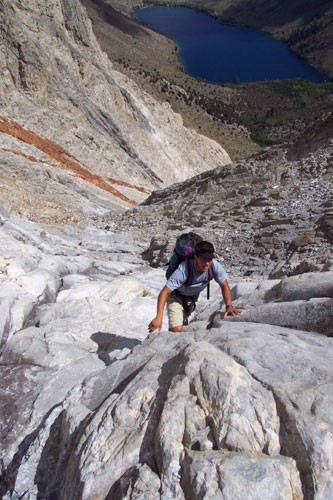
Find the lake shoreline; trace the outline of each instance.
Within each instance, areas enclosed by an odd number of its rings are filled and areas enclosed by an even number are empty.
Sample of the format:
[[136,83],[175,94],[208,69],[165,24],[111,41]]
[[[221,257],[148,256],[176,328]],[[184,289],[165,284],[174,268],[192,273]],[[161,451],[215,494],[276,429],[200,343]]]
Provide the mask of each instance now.
[[[304,8],[301,15],[290,11],[289,6],[282,2],[283,6],[278,8],[275,14],[260,10],[260,0],[253,0],[258,2],[258,15],[254,17],[249,9],[251,0],[235,0],[232,6],[227,2],[218,0],[210,2],[210,7],[206,7],[201,0],[180,0],[168,1],[161,0],[156,5],[176,7],[181,6],[189,7],[196,11],[206,13],[223,23],[254,28],[269,34],[277,40],[286,43],[291,51],[325,77],[325,81],[333,82],[333,60],[331,56],[333,49],[333,7],[321,10],[319,6],[308,6],[304,1]],[[119,5],[121,11],[126,15],[130,15],[133,8],[155,5],[153,2],[147,3],[141,0],[126,0],[125,4]],[[307,38],[307,32],[316,33],[313,39]],[[110,0],[112,4],[118,4],[118,0]]]
[[[186,6],[174,6],[153,4],[133,9],[131,14],[133,19],[168,38],[176,44],[178,57],[183,68],[186,73],[205,82],[220,84],[248,83],[299,78],[317,83],[324,83],[327,77],[289,48],[285,42],[277,39],[266,31],[233,23],[226,23],[206,11]],[[266,65],[269,58],[270,64]]]

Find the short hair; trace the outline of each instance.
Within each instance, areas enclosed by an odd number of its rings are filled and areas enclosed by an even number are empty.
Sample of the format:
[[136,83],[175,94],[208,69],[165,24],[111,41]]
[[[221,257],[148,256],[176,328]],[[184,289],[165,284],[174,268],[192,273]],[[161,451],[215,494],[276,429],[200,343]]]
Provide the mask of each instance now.
[[194,254],[198,256],[202,255],[203,254],[212,254],[213,257],[215,252],[214,246],[209,242],[204,240],[202,240],[195,245],[195,249]]

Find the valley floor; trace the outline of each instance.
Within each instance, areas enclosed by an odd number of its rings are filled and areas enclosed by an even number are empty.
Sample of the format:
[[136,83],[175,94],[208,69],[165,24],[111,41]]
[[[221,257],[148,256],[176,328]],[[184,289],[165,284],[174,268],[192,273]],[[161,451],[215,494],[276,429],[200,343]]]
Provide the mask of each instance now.
[[294,140],[306,126],[333,108],[333,83],[314,84],[297,80],[281,82],[266,82],[249,84],[225,85],[212,84],[192,77],[184,72],[177,56],[177,48],[173,42],[155,32],[114,10],[111,5],[100,0],[82,0],[92,21],[94,32],[102,48],[109,56],[115,67],[135,80],[141,87],[161,101],[167,100],[176,112],[182,115],[185,125],[219,142],[227,151],[234,161],[247,157],[264,146]]

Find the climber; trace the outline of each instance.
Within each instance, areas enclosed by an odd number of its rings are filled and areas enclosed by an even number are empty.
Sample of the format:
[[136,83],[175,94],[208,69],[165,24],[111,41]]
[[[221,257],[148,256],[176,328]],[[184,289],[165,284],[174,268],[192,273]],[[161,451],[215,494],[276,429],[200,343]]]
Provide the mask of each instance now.
[[195,245],[193,258],[184,259],[168,279],[158,296],[156,317],[149,324],[148,329],[149,333],[153,333],[156,329],[161,330],[165,305],[167,304],[167,310],[169,325],[169,331],[175,332],[179,332],[183,331],[183,326],[188,324],[189,315],[194,311],[196,303],[200,293],[209,286],[209,281],[213,278],[220,286],[222,294],[226,307],[224,317],[239,315],[242,311],[233,307],[232,302],[232,294],[227,279],[227,275],[223,267],[215,258],[215,251],[213,245],[207,241],[201,241]]

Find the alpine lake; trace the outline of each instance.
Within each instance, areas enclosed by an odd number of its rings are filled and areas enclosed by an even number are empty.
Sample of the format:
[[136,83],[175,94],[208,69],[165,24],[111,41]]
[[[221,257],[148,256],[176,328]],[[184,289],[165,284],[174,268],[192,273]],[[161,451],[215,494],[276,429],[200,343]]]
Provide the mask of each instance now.
[[197,78],[216,83],[229,83],[252,82],[271,80],[282,80],[299,78],[317,83],[325,82],[325,77],[290,50],[286,44],[274,38],[268,33],[241,25],[225,24],[206,13],[191,8],[153,5],[146,7],[134,9],[132,13],[133,18],[171,39],[177,44],[179,56],[186,72]]

